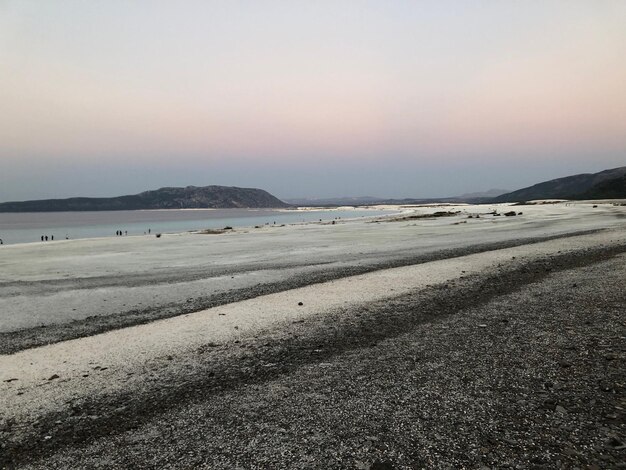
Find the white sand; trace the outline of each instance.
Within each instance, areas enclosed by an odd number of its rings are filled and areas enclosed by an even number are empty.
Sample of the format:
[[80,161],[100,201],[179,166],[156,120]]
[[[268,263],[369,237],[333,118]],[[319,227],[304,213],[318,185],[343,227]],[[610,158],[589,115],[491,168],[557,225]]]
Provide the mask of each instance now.
[[[148,305],[159,306],[200,294],[208,295],[280,280],[330,267],[349,266],[475,244],[564,234],[597,229],[608,229],[599,233],[549,241],[351,277],[238,302],[174,318],[0,356],[0,417],[27,421],[45,412],[63,410],[70,401],[140,386],[149,368],[166,356],[187,354],[208,343],[229,343],[268,329],[276,330],[293,321],[418,290],[430,284],[449,282],[463,275],[488,271],[500,264],[511,265],[563,251],[626,242],[626,207],[581,202],[528,206],[434,206],[414,208],[416,214],[431,214],[437,211],[462,211],[458,216],[393,222],[368,223],[364,220],[342,221],[335,225],[309,224],[236,231],[220,235],[181,234],[161,237],[129,237],[4,246],[0,248],[0,333],[41,325],[60,324],[94,315],[108,315]],[[493,209],[522,211],[523,215],[515,217],[493,217],[486,214]],[[467,219],[468,214],[482,214],[481,219]],[[199,278],[184,278],[189,273],[198,271]],[[122,279],[121,285],[110,285],[110,280]],[[209,274],[229,268],[233,273]],[[60,378],[48,380],[54,373]],[[95,371],[96,366],[108,369]]]
[[[398,248],[412,248],[416,249],[464,246],[471,242],[488,242],[510,239],[514,236],[531,237],[624,225],[625,219],[616,217],[626,215],[626,208],[605,204],[593,209],[591,203],[560,203],[562,204],[510,207],[506,205],[478,206],[436,206],[415,208],[415,213],[427,214],[442,210],[463,212],[456,218],[424,219],[402,223],[368,224],[361,220],[343,221],[331,227],[315,223],[299,224],[282,227],[269,226],[258,229],[241,229],[220,235],[176,234],[157,239],[153,236],[146,236],[59,241],[52,243],[38,243],[7,245],[0,248],[0,282],[27,281],[131,274],[157,269],[185,268],[273,262],[283,259],[301,262],[325,260],[333,260],[338,256],[365,252],[383,254]],[[504,212],[510,210],[522,211],[525,215],[511,218],[486,216],[479,219],[465,219],[468,214],[484,214],[494,209]],[[452,225],[457,222],[467,222],[460,225]]]
[[[429,206],[412,209],[419,214],[430,214],[437,211],[462,211],[458,216],[397,222],[367,223],[363,220],[341,221],[337,225],[306,224],[256,229],[242,229],[219,235],[184,234],[164,236],[159,239],[149,236],[60,241],[53,243],[0,246],[0,333],[44,325],[61,324],[94,316],[104,316],[132,310],[183,302],[190,297],[207,296],[263,283],[274,282],[332,267],[351,266],[477,244],[554,235],[601,228],[623,227],[626,222],[626,207],[616,207],[608,203],[594,209],[591,202],[509,207],[505,205],[481,206]],[[493,217],[485,214],[493,209],[522,211],[524,215],[515,217]],[[480,219],[468,219],[467,214],[484,214]],[[224,270],[234,270],[225,276]]]
[[[573,237],[405,267],[385,270],[251,299],[169,319],[24,351],[11,355],[0,356],[0,409],[5,418],[12,417],[21,420],[30,419],[46,411],[58,410],[68,407],[68,400],[99,396],[126,388],[142,380],[141,372],[148,370],[148,365],[167,355],[185,354],[211,342],[224,343],[247,337],[265,329],[280,329],[283,323],[332,311],[345,306],[362,304],[391,297],[422,288],[430,284],[448,282],[466,274],[484,272],[501,264],[512,264],[561,252],[595,246],[626,242],[626,230],[612,230],[596,234]],[[109,368],[105,371],[94,372],[95,365]],[[133,379],[128,379],[128,372],[138,373]],[[48,380],[53,374],[59,375],[58,379]],[[7,382],[10,378],[18,381]]]

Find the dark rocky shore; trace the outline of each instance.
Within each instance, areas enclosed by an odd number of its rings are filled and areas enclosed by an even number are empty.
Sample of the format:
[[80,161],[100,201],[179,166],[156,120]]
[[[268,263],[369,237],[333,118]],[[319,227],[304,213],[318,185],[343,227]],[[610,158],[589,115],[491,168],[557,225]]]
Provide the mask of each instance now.
[[189,355],[165,358],[163,368],[147,372],[144,388],[96,402],[81,402],[70,414],[43,416],[21,440],[10,439],[19,423],[3,423],[0,464],[8,468],[358,468],[621,468],[626,457],[625,436],[626,378],[625,370],[626,246],[556,255],[524,265],[521,269],[470,277],[383,302],[355,307],[294,324],[287,330],[265,332],[236,344],[210,345]]

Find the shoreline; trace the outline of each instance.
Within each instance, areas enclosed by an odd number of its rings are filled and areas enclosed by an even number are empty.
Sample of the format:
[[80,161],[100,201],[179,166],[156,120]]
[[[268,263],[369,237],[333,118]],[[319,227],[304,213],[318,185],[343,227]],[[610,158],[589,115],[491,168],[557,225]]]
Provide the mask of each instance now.
[[[182,455],[186,464],[216,468],[307,468],[306,456],[315,468],[369,468],[376,460],[393,462],[394,468],[453,466],[502,466],[509,463],[586,466],[599,462],[618,463],[621,452],[624,390],[623,350],[626,261],[626,208],[555,205],[523,207],[523,215],[474,217],[479,208],[468,205],[452,216],[389,220],[386,224],[360,220],[275,227],[205,237],[189,234],[150,240],[116,239],[77,241],[43,251],[27,245],[6,251],[0,263],[0,336],[5,348],[0,355],[0,466],[31,468],[106,467],[179,467]],[[612,391],[601,403],[588,404],[600,384]],[[154,438],[172,445],[154,448]],[[518,416],[533,416],[530,423]]]
[[[569,234],[530,239],[514,240],[493,244],[474,245],[458,249],[446,250],[410,257],[399,257],[348,268],[334,268],[321,264],[318,269],[292,276],[288,280],[265,283],[252,287],[242,288],[182,302],[169,304],[161,307],[152,305],[140,310],[105,316],[100,318],[91,316],[81,320],[49,326],[44,329],[37,327],[30,329],[20,329],[9,332],[0,332],[0,354],[12,354],[26,349],[107,332],[113,330],[149,323],[158,320],[175,317],[231,303],[238,302],[273,293],[277,293],[344,278],[384,270],[416,265],[509,248],[520,247],[553,240],[558,240],[592,234],[597,232],[578,232]],[[226,271],[221,276],[237,273]],[[100,282],[100,286],[107,285]]]
[[[267,211],[278,214],[290,214],[300,213],[309,214],[319,212],[347,212],[372,211],[372,215],[364,215],[357,217],[347,217],[340,220],[345,221],[361,220],[367,218],[382,219],[396,216],[426,213],[439,208],[459,210],[463,211],[469,208],[495,210],[511,207],[538,207],[555,204],[566,206],[585,206],[622,207],[626,206],[626,200],[616,199],[617,200],[585,201],[556,200],[534,201],[528,201],[527,205],[517,206],[513,203],[487,203],[474,205],[465,203],[438,203],[399,205],[378,204],[359,206],[318,207],[314,206],[301,206],[290,208],[231,208],[227,209],[205,208],[173,209],[145,209],[126,211],[80,211],[58,212],[62,214],[97,214],[101,212],[114,213],[122,212],[143,213],[165,213],[169,211],[184,212],[219,211]],[[173,236],[189,233],[200,233],[204,230],[211,230],[219,227],[191,228],[184,230],[153,230],[151,234],[131,233],[120,238],[131,237],[151,237],[158,232],[164,235]],[[53,242],[84,240],[119,239],[112,235],[69,238],[58,238]],[[33,241],[4,243],[2,250],[10,246],[52,243],[52,241],[42,242],[38,240]],[[41,230],[65,229],[66,233],[72,227],[80,228],[91,227],[91,225],[77,225],[42,228]],[[285,225],[317,224],[319,220],[280,222]],[[255,225],[237,225],[233,227],[238,230],[253,230],[259,227]],[[58,214],[54,212],[45,212],[29,213],[5,213],[12,215],[47,214]],[[129,223],[135,224],[139,222],[135,221],[124,221],[114,224],[121,225]],[[165,221],[166,223],[183,222],[186,219]],[[392,213],[380,215],[376,211],[387,211]],[[147,224],[160,222],[148,220],[142,222]],[[11,231],[24,229],[8,229]],[[226,221],[230,217],[223,217]]]
[[[102,235],[80,235],[80,231],[89,231],[104,225],[110,225],[111,230],[115,230],[121,226],[125,227],[123,231],[131,225],[143,224],[139,233],[130,229],[131,233],[120,238],[131,236],[137,237],[146,236],[153,236],[157,233],[168,235],[176,235],[200,232],[208,228],[216,229],[215,223],[222,220],[224,225],[232,225],[239,230],[249,230],[255,228],[259,223],[255,224],[246,219],[256,219],[260,217],[283,216],[321,212],[327,213],[327,220],[331,220],[329,215],[333,213],[368,212],[353,219],[368,217],[381,217],[380,212],[403,213],[401,208],[379,208],[375,207],[361,208],[348,206],[337,208],[293,208],[289,209],[277,208],[268,209],[264,208],[204,209],[161,209],[118,211],[99,211],[41,212],[3,213],[12,216],[49,216],[57,214],[62,214],[81,217],[86,215],[95,216],[103,214],[158,213],[164,214],[168,212],[179,214],[189,213],[195,215],[203,211],[222,212],[219,217],[198,220],[184,218],[136,220],[128,220],[112,221],[104,223],[95,220],[90,223],[78,223],[74,222],[69,225],[48,226],[36,229],[36,233],[53,231],[69,234],[73,229],[79,232],[78,237],[75,233],[69,238],[59,237],[55,240],[40,241],[37,234],[34,240],[25,242],[13,242],[5,243],[2,247],[29,244],[49,243],[61,241],[82,240],[95,240],[105,238],[119,238],[110,234]],[[195,227],[158,229],[159,224],[183,224],[188,222],[195,222]],[[4,233],[0,225],[0,235],[4,234],[5,240],[10,240],[6,233],[34,230],[28,227],[16,228],[4,228]],[[309,223],[316,223],[318,220],[300,221],[281,221],[282,224]],[[148,228],[152,228],[152,233],[146,233]],[[352,216],[343,220],[353,220]]]

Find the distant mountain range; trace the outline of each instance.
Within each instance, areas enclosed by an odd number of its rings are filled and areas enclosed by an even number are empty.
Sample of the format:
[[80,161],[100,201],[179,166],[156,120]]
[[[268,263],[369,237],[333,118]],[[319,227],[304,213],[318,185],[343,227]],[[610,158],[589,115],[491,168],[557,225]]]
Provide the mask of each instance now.
[[626,166],[591,174],[580,174],[552,180],[544,182],[495,197],[492,202],[514,202],[544,199],[603,199],[626,198]]
[[380,198],[368,196],[360,197],[343,197],[319,199],[287,199],[289,204],[304,206],[340,206],[347,205],[358,206],[384,204],[395,205],[407,205],[441,203],[471,203],[475,204],[486,203],[516,202],[546,199],[594,200],[601,199],[619,199],[626,198],[626,166],[589,174],[580,174],[551,180],[511,192],[505,190],[497,189],[481,192],[469,193],[459,196],[440,198],[410,198],[402,199]]
[[210,186],[202,187],[188,186],[184,188],[168,187],[144,192],[134,195],[104,198],[77,197],[65,199],[53,199],[0,203],[0,212],[49,212],[72,211],[105,211],[128,210],[168,209],[215,208],[282,208],[290,206],[262,189],[219,186]]
[[398,199],[369,197],[345,197],[318,199],[288,199],[285,203],[262,189],[219,186],[207,186],[203,187],[189,186],[184,188],[166,187],[133,195],[105,198],[78,197],[63,199],[53,199],[0,203],[0,212],[41,212],[170,209],[213,208],[284,208],[292,205],[307,206],[360,206],[381,204],[398,205],[408,205],[438,203],[488,203],[528,201],[542,199],[617,199],[626,198],[626,166],[591,174],[580,174],[551,180],[511,192],[497,189],[447,198]]
[[385,205],[409,205],[439,203],[458,203],[462,202],[473,203],[487,202],[494,197],[508,192],[508,190],[492,189],[487,191],[481,192],[470,193],[459,196],[440,198],[408,198],[398,199],[367,196],[353,197],[317,198],[302,198],[286,199],[287,203],[298,206],[310,206],[323,207],[346,206]]
[[496,189],[489,189],[491,190],[480,192],[466,193],[458,197],[460,199],[466,199],[487,198],[494,198],[499,196],[510,192],[510,190]]

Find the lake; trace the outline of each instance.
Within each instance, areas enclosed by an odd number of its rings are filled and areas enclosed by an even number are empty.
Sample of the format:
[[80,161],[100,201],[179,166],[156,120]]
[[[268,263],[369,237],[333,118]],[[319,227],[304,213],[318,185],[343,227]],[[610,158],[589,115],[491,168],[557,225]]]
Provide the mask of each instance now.
[[263,209],[204,209],[184,210],[171,209],[167,210],[71,212],[5,213],[0,213],[0,239],[6,244],[40,242],[42,236],[54,237],[54,240],[116,236],[116,231],[120,230],[129,236],[136,235],[163,233],[175,233],[213,228],[236,227],[244,227],[269,224],[286,224],[343,218],[369,217],[394,213],[396,211],[372,209],[317,210],[307,211]]

